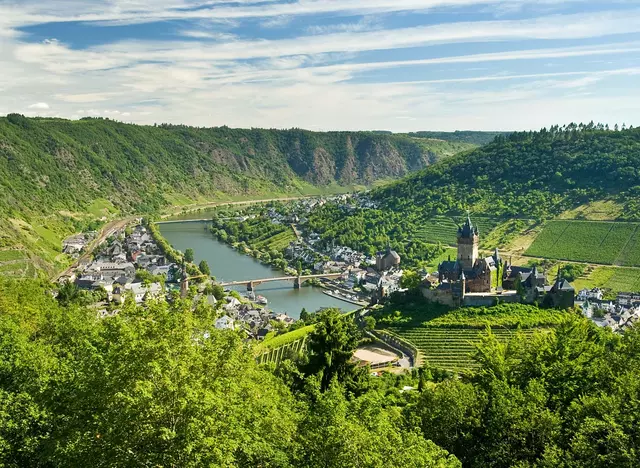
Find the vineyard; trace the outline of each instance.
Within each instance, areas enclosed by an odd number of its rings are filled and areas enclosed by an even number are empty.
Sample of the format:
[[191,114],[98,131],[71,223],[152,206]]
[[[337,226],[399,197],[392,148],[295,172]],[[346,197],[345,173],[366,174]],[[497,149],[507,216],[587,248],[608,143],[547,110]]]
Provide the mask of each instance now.
[[[416,230],[415,235],[418,239],[431,243],[441,243],[445,245],[456,245],[457,234],[458,226],[464,222],[463,217],[436,216],[427,220]],[[498,225],[499,220],[495,218],[483,217],[474,217],[472,219],[473,224],[478,227],[481,236],[487,235],[490,232]]]
[[418,348],[421,360],[433,366],[453,371],[471,370],[476,366],[471,356],[475,350],[474,345],[480,342],[480,336],[490,327],[499,340],[507,340],[519,331],[529,334],[537,330],[548,330],[570,318],[575,312],[552,309],[542,309],[534,305],[518,304],[502,304],[490,307],[470,307],[451,310],[435,305],[416,302],[411,304],[387,309],[378,313],[375,317],[381,327]]
[[261,249],[281,251],[288,247],[290,243],[296,240],[296,237],[291,227],[283,227],[283,231],[279,232],[276,234],[271,234],[271,233],[264,235],[252,242],[253,248]]
[[17,250],[11,249],[9,250],[0,250],[0,274],[4,277],[34,277],[36,273],[34,265],[22,250]]
[[640,224],[633,223],[592,222],[584,221],[550,221],[544,228],[526,252],[526,255],[564,260],[588,262],[604,264],[616,264],[626,266],[640,266]]
[[[480,342],[480,337],[484,333],[484,329],[460,328],[434,328],[430,327],[418,328],[410,328],[398,327],[389,330],[401,338],[415,345],[421,353],[422,362],[428,362],[431,366],[452,371],[465,371],[472,370],[478,366],[472,356],[475,350],[475,345]],[[507,341],[516,331],[508,329],[495,328],[491,331],[501,341]],[[534,329],[530,329],[522,332],[529,334],[533,333]]]
[[602,266],[594,269],[586,276],[578,279],[573,283],[576,290],[596,287],[608,289],[614,294],[619,292],[640,291],[640,269],[636,268],[628,268],[608,267]]

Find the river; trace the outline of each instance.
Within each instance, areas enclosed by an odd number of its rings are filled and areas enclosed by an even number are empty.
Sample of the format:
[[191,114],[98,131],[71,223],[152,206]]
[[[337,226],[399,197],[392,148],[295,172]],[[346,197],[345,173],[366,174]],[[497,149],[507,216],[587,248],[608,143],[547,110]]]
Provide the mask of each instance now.
[[[159,224],[160,232],[174,248],[183,252],[188,248],[194,249],[196,263],[206,259],[210,267],[212,275],[219,281],[236,281],[283,276],[283,272],[264,265],[251,257],[241,254],[232,248],[216,239],[208,230],[208,225],[203,222],[184,222],[180,223]],[[256,287],[256,294],[265,296],[268,300],[268,307],[275,312],[283,312],[294,318],[298,319],[302,308],[312,312],[324,307],[336,307],[348,312],[359,307],[326,295],[321,288],[311,287],[303,287],[297,290],[293,288],[293,282],[287,281],[261,284]],[[247,292],[245,287],[237,287],[238,292]]]

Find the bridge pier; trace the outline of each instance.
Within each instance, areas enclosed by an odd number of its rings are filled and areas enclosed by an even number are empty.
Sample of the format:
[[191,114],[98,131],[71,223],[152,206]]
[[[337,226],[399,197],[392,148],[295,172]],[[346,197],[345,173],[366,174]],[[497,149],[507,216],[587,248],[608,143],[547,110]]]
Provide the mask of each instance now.
[[253,283],[252,281],[247,284],[247,291],[252,292],[256,289],[255,288],[254,281]]
[[294,281],[294,289],[300,289],[300,288],[302,285],[302,281],[300,276],[298,276]]

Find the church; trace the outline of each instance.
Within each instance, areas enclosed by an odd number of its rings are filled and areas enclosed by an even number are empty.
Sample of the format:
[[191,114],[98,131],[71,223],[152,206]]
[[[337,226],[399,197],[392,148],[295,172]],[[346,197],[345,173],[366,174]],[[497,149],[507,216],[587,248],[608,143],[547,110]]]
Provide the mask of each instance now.
[[547,285],[546,275],[535,267],[531,268],[514,266],[501,258],[497,248],[491,256],[481,258],[479,252],[480,235],[477,226],[473,225],[469,215],[465,223],[457,229],[457,257],[455,261],[450,258],[438,265],[438,281],[436,286],[428,282],[423,285],[422,292],[428,300],[452,306],[481,306],[492,305],[497,302],[512,302],[535,303],[551,307],[569,308],[574,305],[575,289],[558,273],[558,277],[553,285]]

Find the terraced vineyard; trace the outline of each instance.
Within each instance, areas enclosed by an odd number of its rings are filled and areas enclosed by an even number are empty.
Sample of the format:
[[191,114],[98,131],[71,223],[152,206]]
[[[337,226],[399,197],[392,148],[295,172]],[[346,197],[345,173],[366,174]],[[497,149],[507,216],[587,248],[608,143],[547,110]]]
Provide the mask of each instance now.
[[640,266],[640,225],[635,223],[594,222],[584,221],[549,221],[526,252],[525,255],[573,261],[590,262],[604,264],[617,264],[625,266]]
[[596,287],[608,289],[613,293],[636,291],[640,290],[640,269],[636,268],[627,268],[598,266],[582,278],[579,278],[573,283],[576,290]]
[[[456,239],[458,227],[464,222],[464,217],[436,216],[425,221],[422,226],[417,229],[415,234],[417,238],[430,243],[441,243],[445,245],[456,245]],[[477,225],[481,236],[488,234],[499,224],[499,220],[495,218],[474,216],[472,219],[473,224]]]
[[296,236],[291,227],[285,227],[283,231],[274,235],[268,234],[256,240],[253,244],[254,247],[259,248],[271,249],[280,251],[288,247],[290,243],[296,240]]
[[35,276],[35,268],[33,264],[29,259],[24,251],[20,250],[9,249],[7,250],[0,250],[0,275],[7,277],[29,277],[31,278]]
[[[427,361],[432,366],[452,371],[463,371],[472,370],[478,366],[471,356],[475,352],[474,344],[480,342],[480,337],[485,329],[469,328],[459,328],[413,327],[409,328],[397,327],[388,329],[403,339],[415,345],[421,353],[423,361]],[[491,330],[500,341],[507,341],[516,331],[502,328],[496,328]],[[533,333],[535,329],[523,330],[524,333]]]

